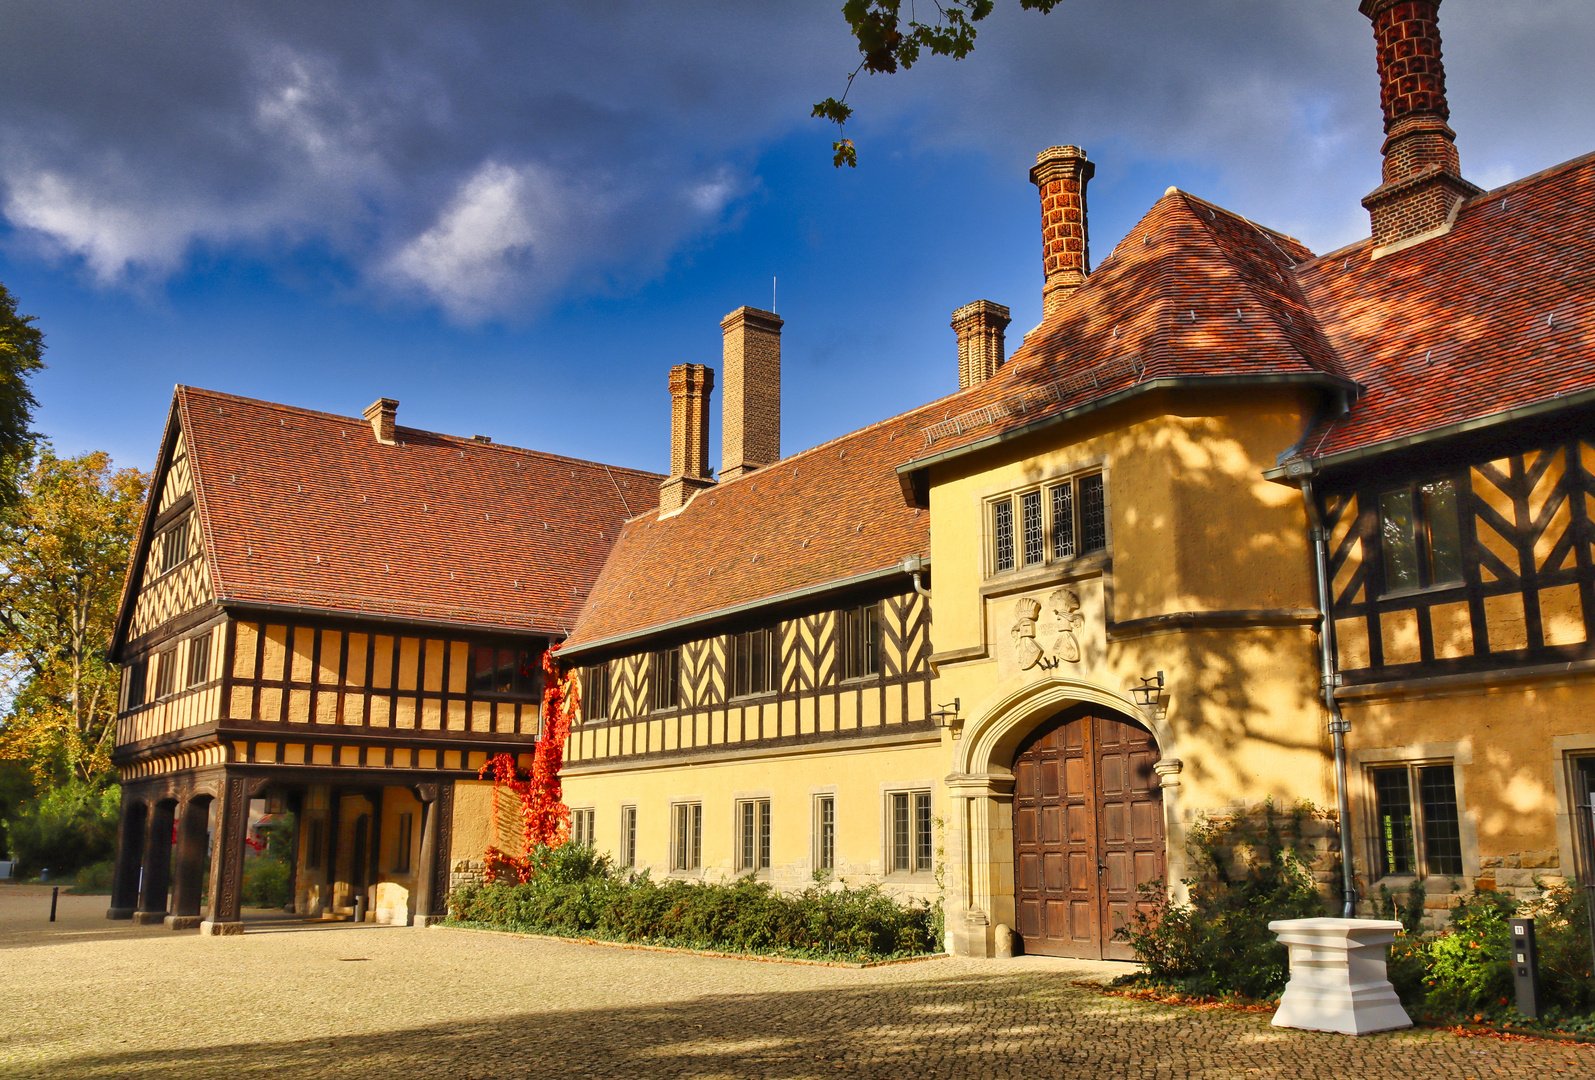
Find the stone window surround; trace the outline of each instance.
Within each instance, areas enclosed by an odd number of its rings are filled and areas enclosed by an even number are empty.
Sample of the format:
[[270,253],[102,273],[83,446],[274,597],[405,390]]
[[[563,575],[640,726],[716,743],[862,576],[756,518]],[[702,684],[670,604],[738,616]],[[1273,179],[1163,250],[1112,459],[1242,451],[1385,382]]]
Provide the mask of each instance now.
[[1450,880],[1444,876],[1421,874],[1371,876],[1376,861],[1372,827],[1375,811],[1375,797],[1369,770],[1382,766],[1451,764],[1456,795],[1463,863],[1462,884],[1467,888],[1481,873],[1476,819],[1467,799],[1464,766],[1473,765],[1473,746],[1466,742],[1409,744],[1404,746],[1351,749],[1348,754],[1349,792],[1353,821],[1363,826],[1354,831],[1355,863],[1364,870],[1370,891],[1382,883],[1390,888],[1405,887],[1417,880]]
[[[934,882],[936,862],[938,858],[936,837],[938,811],[934,779],[924,778],[919,780],[882,782],[879,786],[881,821],[882,880],[888,882]],[[897,794],[927,794],[931,800],[931,868],[926,870],[894,870],[892,796]],[[909,798],[911,862],[916,839],[913,820],[914,800]]]
[[1574,811],[1572,778],[1576,759],[1595,756],[1595,732],[1553,737],[1551,742],[1554,765],[1552,771],[1556,809],[1555,828],[1560,861],[1560,873],[1571,881],[1578,863],[1575,845],[1576,841],[1572,815]]
[[840,812],[838,804],[838,788],[836,784],[809,788],[811,841],[811,869],[818,871],[822,870],[821,835],[821,800],[830,799],[832,804],[832,815],[833,865],[828,872],[836,874],[840,860],[835,843],[840,824]]
[[[995,484],[977,490],[972,497],[980,525],[981,576],[983,581],[1002,580],[1017,574],[1071,566],[1083,560],[1099,559],[1113,548],[1111,478],[1107,455],[1095,455],[1050,468],[1020,484]],[[995,568],[995,537],[994,514],[990,508],[996,501],[1034,489],[1045,489],[1064,480],[1074,480],[1093,473],[1100,473],[1103,483],[1104,547],[1091,552],[1079,553],[1071,559],[1056,561],[1052,559],[1049,545],[1042,563],[1024,566],[1017,557],[1013,569],[999,572]],[[1050,539],[1050,503],[1043,501],[1043,518]],[[1020,542],[1022,523],[1015,519],[1015,536],[1016,556]]]

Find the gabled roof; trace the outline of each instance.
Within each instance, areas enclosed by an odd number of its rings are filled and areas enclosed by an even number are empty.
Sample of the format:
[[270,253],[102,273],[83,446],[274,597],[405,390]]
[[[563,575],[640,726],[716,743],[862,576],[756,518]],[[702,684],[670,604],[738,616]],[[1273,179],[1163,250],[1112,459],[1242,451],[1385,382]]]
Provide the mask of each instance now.
[[[180,426],[193,474],[194,503],[216,597],[225,604],[270,605],[506,630],[563,633],[573,622],[625,519],[635,510],[657,502],[659,475],[399,426],[395,446],[378,443],[367,421],[181,386],[177,387],[159,469],[167,465]],[[139,581],[151,539],[148,507],[129,581]],[[122,646],[135,597],[132,586],[125,592],[113,652]],[[152,484],[151,508],[160,488]]]
[[1365,389],[1345,416],[1322,425],[1301,443],[1302,452],[1325,463],[1536,407],[1562,407],[1595,389],[1595,154],[1589,154],[1467,201],[1447,234],[1370,261],[1371,241],[1364,241],[1304,265],[1297,275],[1328,337],[1351,374]]

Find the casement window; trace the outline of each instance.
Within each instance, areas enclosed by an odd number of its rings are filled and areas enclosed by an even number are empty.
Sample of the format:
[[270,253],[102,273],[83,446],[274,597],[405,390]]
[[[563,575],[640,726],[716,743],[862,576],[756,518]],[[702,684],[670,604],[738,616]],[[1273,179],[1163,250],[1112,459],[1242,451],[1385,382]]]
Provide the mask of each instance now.
[[588,808],[571,810],[571,842],[577,845],[591,847],[595,845],[595,809]]
[[888,864],[892,872],[926,872],[933,869],[934,846],[930,791],[891,792],[888,796]]
[[1382,491],[1377,498],[1385,593],[1462,583],[1463,579],[1463,558],[1458,506],[1458,487],[1454,479],[1445,478]]
[[702,809],[701,803],[677,803],[672,806],[672,846],[671,871],[695,871],[701,869],[701,843]]
[[1460,817],[1451,762],[1377,767],[1368,771],[1374,806],[1374,833],[1372,840],[1376,876],[1432,875],[1459,876],[1464,872],[1460,832]]
[[393,865],[394,873],[408,873],[411,869],[411,857],[414,835],[413,830],[414,818],[412,813],[406,812],[398,815],[395,857]]
[[737,871],[744,873],[771,869],[771,805],[768,799],[737,801],[736,806],[737,835],[738,846]]
[[991,573],[1002,573],[1018,569],[1064,561],[1106,549],[1106,516],[1102,474],[1091,473],[1050,483],[995,499],[988,504],[992,542]]
[[841,653],[841,670],[843,679],[859,678],[879,674],[879,603],[839,611],[838,643]]
[[635,867],[636,861],[637,807],[633,806],[622,806],[620,815],[621,831],[619,842],[619,850],[620,866],[626,868]]
[[146,704],[148,660],[141,659],[127,666],[127,686],[126,709],[130,711]]
[[826,871],[834,871],[836,864],[836,811],[834,795],[823,795],[815,799],[815,846],[814,865],[817,870]]
[[650,705],[654,711],[676,708],[679,704],[680,676],[680,648],[657,651],[652,654],[651,671]]
[[192,639],[189,643],[185,687],[193,687],[205,682],[209,679],[213,632],[209,631]]
[[174,693],[176,688],[177,660],[175,647],[159,653],[155,659],[156,667],[155,690],[154,696],[157,701]]
[[1586,886],[1595,885],[1595,757],[1579,757],[1570,762],[1572,777],[1572,815],[1578,858],[1575,863],[1580,882]]
[[189,546],[190,516],[185,515],[165,530],[161,535],[161,544],[159,572],[163,574],[173,570],[187,558]]
[[472,650],[472,689],[475,696],[497,695],[541,699],[543,686],[542,657],[541,650],[485,645],[479,645]]
[[731,635],[732,668],[732,695],[739,696],[766,693],[776,689],[776,632],[772,627]]
[[586,668],[583,686],[582,713],[584,721],[599,721],[609,717],[610,708],[609,665],[607,662]]

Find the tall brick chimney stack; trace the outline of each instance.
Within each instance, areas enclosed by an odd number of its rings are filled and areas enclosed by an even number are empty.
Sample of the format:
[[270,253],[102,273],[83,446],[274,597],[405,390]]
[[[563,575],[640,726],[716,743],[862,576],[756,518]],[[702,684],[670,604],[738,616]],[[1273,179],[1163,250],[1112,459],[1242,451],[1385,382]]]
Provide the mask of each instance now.
[[387,445],[394,445],[396,441],[396,413],[399,403],[396,399],[380,398],[365,409],[363,415],[372,428],[377,442]]
[[773,313],[745,306],[728,314],[721,322],[723,334],[723,400],[721,481],[728,481],[780,460],[780,338],[784,321]]
[[1043,318],[1049,318],[1074,289],[1084,284],[1090,270],[1089,263],[1086,187],[1094,172],[1094,164],[1088,161],[1084,151],[1074,146],[1054,146],[1039,153],[1029,178],[1039,188],[1042,210],[1044,275],[1043,298]]
[[957,336],[960,390],[981,383],[993,376],[1005,360],[1005,331],[1011,320],[1009,308],[988,300],[979,300],[959,308],[952,315],[951,326]]
[[1374,246],[1380,248],[1447,230],[1459,201],[1482,191],[1461,177],[1454,132],[1450,127],[1437,14],[1441,0],[1361,0],[1358,10],[1372,21],[1376,40],[1385,134],[1381,185],[1362,200],[1370,214]]
[[672,367],[669,372],[669,385],[672,401],[671,474],[661,485],[660,510],[664,512],[680,509],[694,492],[714,484],[708,465],[708,434],[710,397],[714,383],[714,371],[704,365],[684,364]]

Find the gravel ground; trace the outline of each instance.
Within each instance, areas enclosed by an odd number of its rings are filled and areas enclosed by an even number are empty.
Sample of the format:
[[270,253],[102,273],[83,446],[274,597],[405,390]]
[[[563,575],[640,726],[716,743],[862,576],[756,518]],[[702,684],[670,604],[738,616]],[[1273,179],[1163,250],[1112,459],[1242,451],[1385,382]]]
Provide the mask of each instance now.
[[1462,1038],[1428,1031],[1352,1038],[1272,1029],[1266,1016],[1186,1009],[1106,998],[1072,984],[1122,967],[1040,958],[994,961],[939,960],[862,970],[762,963],[539,941],[477,933],[347,925],[309,928],[253,912],[249,934],[214,940],[103,920],[107,897],[61,897],[58,923],[48,923],[49,889],[0,885],[0,1073],[9,1078],[413,1077],[460,1078],[919,1078],[1313,1078],[1595,1076],[1595,1047]]

